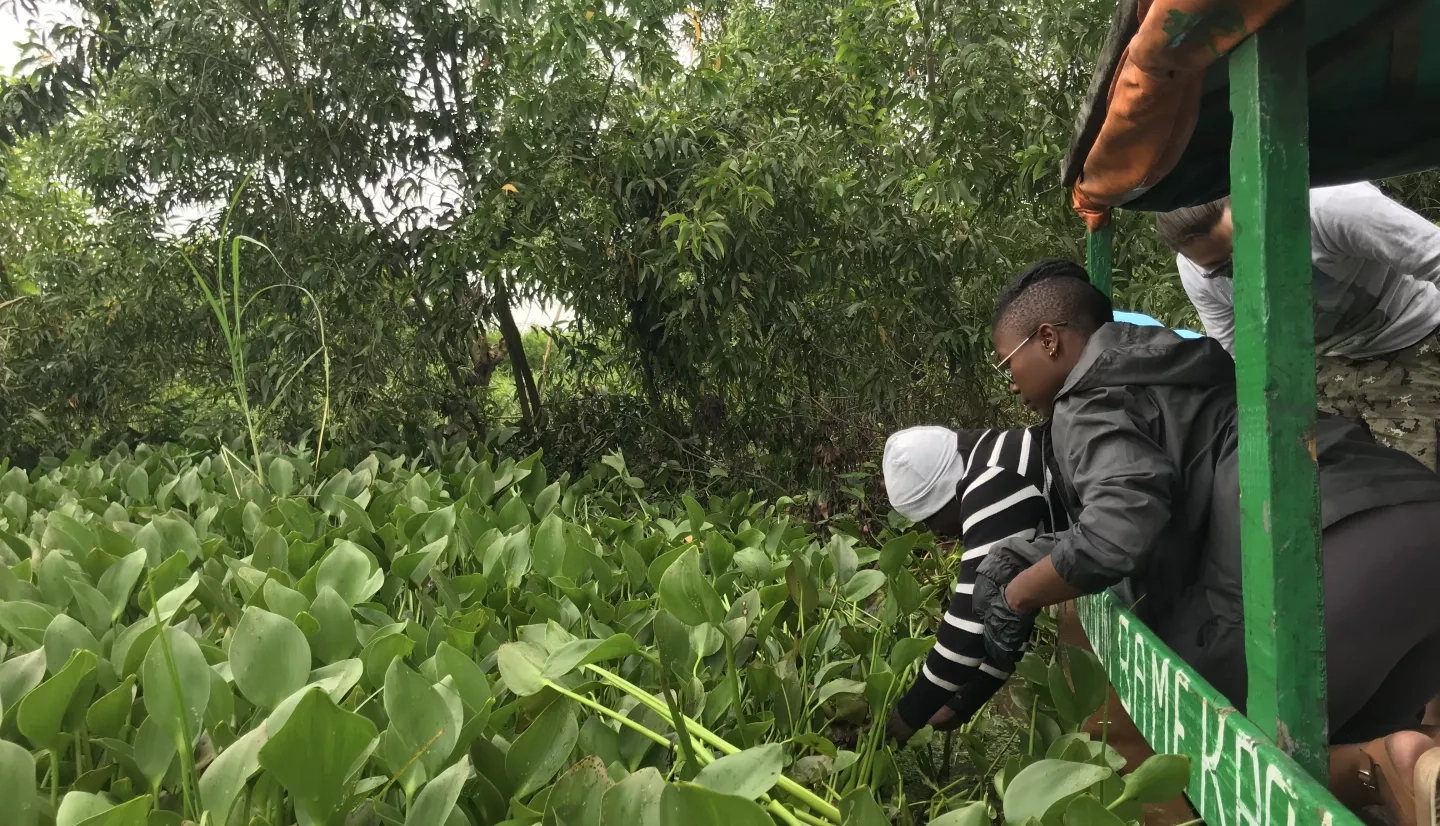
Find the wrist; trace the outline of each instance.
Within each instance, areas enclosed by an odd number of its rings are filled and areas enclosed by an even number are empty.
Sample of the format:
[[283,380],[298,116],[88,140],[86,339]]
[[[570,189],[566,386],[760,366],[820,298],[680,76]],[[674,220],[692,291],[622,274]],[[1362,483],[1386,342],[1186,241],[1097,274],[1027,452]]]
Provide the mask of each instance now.
[[1037,609],[1030,595],[1017,579],[1008,584],[1004,590],[1003,594],[1005,601],[1013,612],[1022,615],[1032,613]]

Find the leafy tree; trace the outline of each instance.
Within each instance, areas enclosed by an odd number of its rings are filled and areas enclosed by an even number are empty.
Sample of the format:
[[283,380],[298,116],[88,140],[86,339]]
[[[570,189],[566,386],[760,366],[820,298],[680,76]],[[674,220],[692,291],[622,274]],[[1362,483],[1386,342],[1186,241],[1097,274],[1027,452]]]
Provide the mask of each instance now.
[[[283,376],[322,343],[303,293],[272,286],[303,285],[325,313],[336,438],[417,442],[432,427],[456,436],[482,433],[515,417],[554,458],[582,468],[619,444],[640,461],[684,471],[690,483],[743,474],[785,487],[823,483],[837,497],[891,428],[922,421],[993,425],[1020,417],[988,363],[989,301],[1002,279],[1042,255],[1081,255],[1080,229],[1058,184],[1058,163],[1110,13],[1110,1],[801,0],[795,3],[548,0],[262,4],[80,4],[82,25],[34,34],[31,65],[0,94],[22,102],[3,111],[1,141],[34,135],[6,165],[63,186],[76,232],[105,233],[106,255],[49,270],[41,294],[93,322],[85,295],[138,295],[126,332],[145,341],[164,323],[176,360],[130,363],[92,330],[93,365],[126,376],[145,399],[184,399],[183,426],[222,427],[234,420],[224,342],[175,246],[212,265],[225,205],[249,175],[227,227],[267,246],[245,246],[244,292],[255,295],[248,395],[279,405],[270,433],[291,440],[313,427],[324,386],[316,363],[282,392]],[[1176,323],[1190,318],[1167,254],[1146,230],[1144,216],[1125,216],[1116,292],[1124,303]],[[514,320],[520,303],[558,299],[574,311],[574,323],[537,351]],[[0,253],[66,259],[62,233],[30,234]],[[100,408],[63,439],[114,432],[124,416]],[[33,330],[16,328],[11,350],[44,361]],[[40,203],[19,191],[3,204],[7,221]],[[124,268],[129,283],[101,276]]]

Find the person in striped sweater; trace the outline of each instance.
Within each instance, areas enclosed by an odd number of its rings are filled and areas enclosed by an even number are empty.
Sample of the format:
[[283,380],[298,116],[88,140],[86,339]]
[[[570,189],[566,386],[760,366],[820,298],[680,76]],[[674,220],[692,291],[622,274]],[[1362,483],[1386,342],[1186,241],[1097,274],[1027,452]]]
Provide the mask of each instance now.
[[895,511],[940,536],[961,538],[963,548],[957,581],[931,651],[913,686],[900,701],[889,722],[890,733],[902,743],[926,724],[949,729],[970,719],[1004,684],[1011,672],[987,660],[983,632],[971,605],[976,573],[991,544],[1012,537],[1028,539],[1068,527],[1066,513],[1047,467],[1046,429],[1043,425],[1029,428],[956,432],[942,427],[914,427],[897,432],[887,440],[883,461],[886,490]]

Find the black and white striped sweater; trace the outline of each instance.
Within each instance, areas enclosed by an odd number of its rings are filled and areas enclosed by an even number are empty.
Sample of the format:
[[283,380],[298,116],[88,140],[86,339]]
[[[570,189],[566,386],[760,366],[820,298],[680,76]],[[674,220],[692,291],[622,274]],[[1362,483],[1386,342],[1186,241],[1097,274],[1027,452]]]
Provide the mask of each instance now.
[[1024,429],[961,432],[961,451],[967,454],[967,472],[956,486],[961,505],[963,551],[957,582],[934,645],[915,683],[897,707],[902,719],[913,728],[924,726],[935,712],[948,703],[961,719],[968,719],[1003,685],[1010,673],[986,662],[982,626],[971,605],[976,572],[992,544],[1016,535],[1027,539],[1067,527],[1068,520],[1047,468],[1046,430],[1041,426]]

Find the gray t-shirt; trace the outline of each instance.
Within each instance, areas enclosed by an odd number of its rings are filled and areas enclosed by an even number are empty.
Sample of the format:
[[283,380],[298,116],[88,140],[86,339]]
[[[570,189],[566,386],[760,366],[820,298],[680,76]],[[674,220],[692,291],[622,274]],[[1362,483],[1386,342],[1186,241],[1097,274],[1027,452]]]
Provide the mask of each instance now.
[[[1368,358],[1400,350],[1418,342],[1440,326],[1440,228],[1385,196],[1371,183],[1311,189],[1310,200],[1315,335],[1317,355]],[[1176,256],[1183,287],[1197,310],[1208,335],[1218,340],[1234,354],[1234,310],[1231,278],[1207,278],[1204,271],[1182,255]]]

